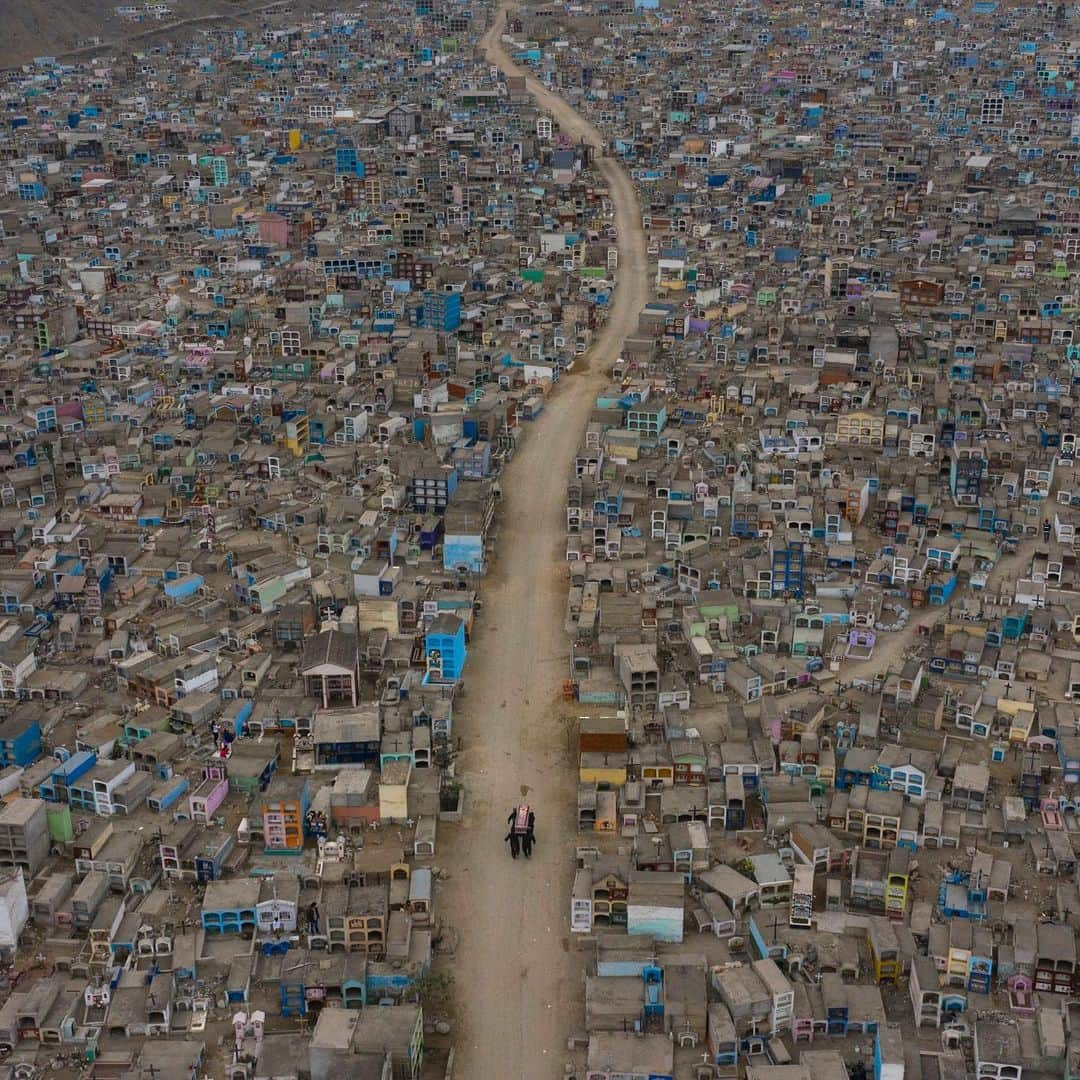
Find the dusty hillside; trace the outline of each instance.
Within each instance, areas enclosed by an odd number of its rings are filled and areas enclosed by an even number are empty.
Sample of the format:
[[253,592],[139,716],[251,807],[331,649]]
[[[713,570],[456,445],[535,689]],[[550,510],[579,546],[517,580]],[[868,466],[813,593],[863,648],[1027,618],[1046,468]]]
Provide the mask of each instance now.
[[268,0],[185,0],[168,0],[174,14],[162,22],[147,18],[140,22],[132,22],[118,18],[115,9],[124,3],[142,8],[143,0],[0,0],[0,67],[7,67],[25,62],[35,56],[62,54],[87,43],[95,36],[106,42],[121,44],[178,23],[215,16],[238,15],[264,5]]

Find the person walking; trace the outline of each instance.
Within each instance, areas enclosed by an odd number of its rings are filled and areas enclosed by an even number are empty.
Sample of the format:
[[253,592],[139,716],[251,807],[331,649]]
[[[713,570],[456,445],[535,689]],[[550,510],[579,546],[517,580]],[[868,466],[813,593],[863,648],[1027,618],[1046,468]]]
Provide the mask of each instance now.
[[526,858],[531,858],[532,852],[535,842],[535,814],[530,810],[527,821],[526,830],[522,838],[522,849]]
[[518,834],[511,829],[511,830],[504,839],[509,842],[510,846],[511,855],[513,859],[517,858],[519,853],[520,841]]

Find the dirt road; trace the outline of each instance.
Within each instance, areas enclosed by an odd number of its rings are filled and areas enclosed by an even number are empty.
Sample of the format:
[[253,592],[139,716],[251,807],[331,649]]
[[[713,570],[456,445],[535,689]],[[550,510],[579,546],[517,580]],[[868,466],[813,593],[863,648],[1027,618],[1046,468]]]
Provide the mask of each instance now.
[[[611,192],[619,241],[620,271],[609,320],[587,358],[588,370],[565,376],[505,473],[497,560],[483,585],[484,611],[470,650],[465,676],[468,693],[454,723],[465,744],[456,767],[467,788],[466,824],[444,832],[438,861],[452,876],[442,889],[441,914],[461,934],[455,960],[457,1019],[455,1076],[477,1080],[545,1080],[562,1075],[567,1034],[582,1023],[581,959],[569,949],[568,913],[575,841],[575,772],[567,752],[560,687],[568,672],[568,645],[563,628],[566,603],[565,499],[568,470],[584,430],[597,389],[650,296],[645,248],[635,194],[627,174],[606,158],[599,165]],[[511,859],[504,839],[509,809],[524,796],[537,812],[537,849],[531,861]],[[576,141],[583,136],[599,146],[601,135],[530,77],[528,85],[540,103]],[[488,59],[509,74],[519,74],[499,41],[508,6],[502,6],[481,45]]]

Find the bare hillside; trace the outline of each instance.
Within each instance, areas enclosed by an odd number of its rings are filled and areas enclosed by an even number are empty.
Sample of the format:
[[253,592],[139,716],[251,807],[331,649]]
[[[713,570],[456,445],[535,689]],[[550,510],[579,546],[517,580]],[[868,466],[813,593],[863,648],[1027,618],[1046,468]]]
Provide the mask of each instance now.
[[176,25],[178,29],[194,20],[237,17],[266,4],[267,0],[186,0],[168,0],[173,13],[162,21],[146,17],[141,21],[131,21],[117,17],[115,9],[125,3],[142,8],[142,0],[0,0],[0,24],[4,28],[0,40],[0,67],[8,67],[26,62],[36,56],[61,54],[91,43],[95,37],[106,43],[121,45],[130,41],[138,41]]

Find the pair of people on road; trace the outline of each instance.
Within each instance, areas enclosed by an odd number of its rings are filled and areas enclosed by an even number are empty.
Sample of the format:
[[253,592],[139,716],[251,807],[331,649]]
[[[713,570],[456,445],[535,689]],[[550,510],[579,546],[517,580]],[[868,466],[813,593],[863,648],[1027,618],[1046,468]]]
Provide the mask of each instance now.
[[509,844],[512,858],[517,859],[520,850],[526,858],[530,858],[535,844],[535,815],[528,806],[523,805],[514,808],[508,818],[509,831],[505,839]]

